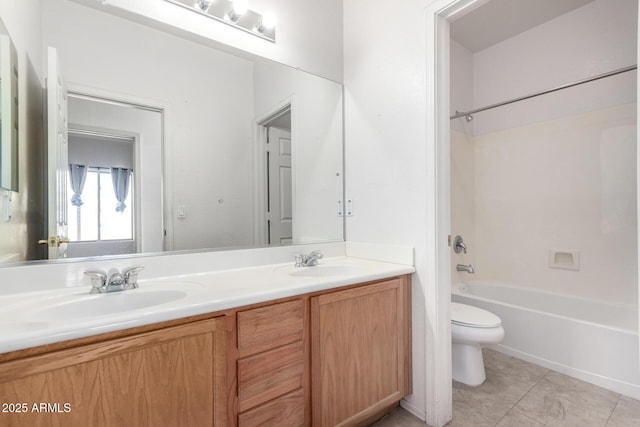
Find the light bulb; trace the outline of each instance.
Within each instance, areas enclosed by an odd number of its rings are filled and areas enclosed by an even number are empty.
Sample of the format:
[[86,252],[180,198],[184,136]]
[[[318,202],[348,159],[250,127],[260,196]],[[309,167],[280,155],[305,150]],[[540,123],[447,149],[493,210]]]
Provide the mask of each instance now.
[[264,15],[261,22],[262,26],[266,29],[272,29],[276,27],[277,21],[275,14],[268,12],[264,14]]
[[243,15],[247,12],[248,8],[246,2],[243,0],[234,0],[232,4],[234,14],[238,15],[239,16]]

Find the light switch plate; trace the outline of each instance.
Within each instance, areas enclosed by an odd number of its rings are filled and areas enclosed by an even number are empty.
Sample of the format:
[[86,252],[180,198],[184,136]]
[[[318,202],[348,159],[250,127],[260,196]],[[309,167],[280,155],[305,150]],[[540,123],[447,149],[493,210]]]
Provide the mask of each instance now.
[[185,219],[187,215],[186,214],[186,209],[185,205],[178,205],[177,208],[177,218],[180,219]]

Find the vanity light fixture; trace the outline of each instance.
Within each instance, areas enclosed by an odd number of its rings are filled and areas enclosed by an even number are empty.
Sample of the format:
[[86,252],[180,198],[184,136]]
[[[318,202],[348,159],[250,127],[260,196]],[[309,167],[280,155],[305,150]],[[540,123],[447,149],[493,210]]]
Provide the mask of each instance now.
[[259,37],[275,43],[275,35],[276,19],[274,14],[270,13],[261,14],[249,9],[245,0],[165,0],[171,3],[208,17]]
[[207,12],[212,4],[214,0],[209,1],[207,0],[196,0],[194,7],[204,12]]

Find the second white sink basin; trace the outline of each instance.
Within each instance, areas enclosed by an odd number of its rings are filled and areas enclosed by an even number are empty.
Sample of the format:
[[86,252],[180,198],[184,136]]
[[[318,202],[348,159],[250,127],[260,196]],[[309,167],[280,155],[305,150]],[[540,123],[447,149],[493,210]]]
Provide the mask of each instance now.
[[350,275],[362,270],[362,267],[356,265],[340,264],[320,264],[312,267],[301,267],[295,268],[289,273],[291,276],[306,277],[318,277],[341,276]]

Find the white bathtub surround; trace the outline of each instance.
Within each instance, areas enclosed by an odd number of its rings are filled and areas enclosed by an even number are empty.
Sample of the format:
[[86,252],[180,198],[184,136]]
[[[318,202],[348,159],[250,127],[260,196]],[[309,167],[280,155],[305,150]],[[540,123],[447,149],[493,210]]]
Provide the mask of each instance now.
[[640,373],[638,369],[639,354],[637,320],[637,313],[634,305],[612,304],[596,300],[582,299],[566,295],[513,286],[490,284],[479,282],[472,282],[452,288],[452,301],[476,306],[492,312],[501,318],[505,332],[504,340],[497,350],[637,399],[640,398]]
[[[0,297],[0,329],[4,332],[0,338],[0,353],[39,345],[221,310],[351,284],[399,275],[413,273],[411,248],[390,247],[389,252],[396,263],[347,256],[344,241],[328,244],[171,255],[44,264],[27,269],[18,266],[0,269],[0,281],[3,285]],[[83,271],[116,268],[120,270],[133,265],[146,267],[139,275],[140,288],[108,294],[89,295],[90,283]],[[95,299],[109,298],[113,301],[134,295],[142,304],[133,310],[114,313]],[[294,254],[309,252],[316,249],[322,250],[325,256],[317,267],[294,268]],[[157,298],[157,304],[147,304],[144,299]],[[384,252],[381,248],[369,247],[380,256]],[[85,305],[93,308],[82,315]],[[405,253],[404,259],[397,253]]]
[[[477,279],[614,302],[637,301],[636,155],[636,107],[634,103],[496,132],[475,137],[475,210]],[[550,263],[550,252],[558,250],[574,254],[573,270],[555,268]]]

